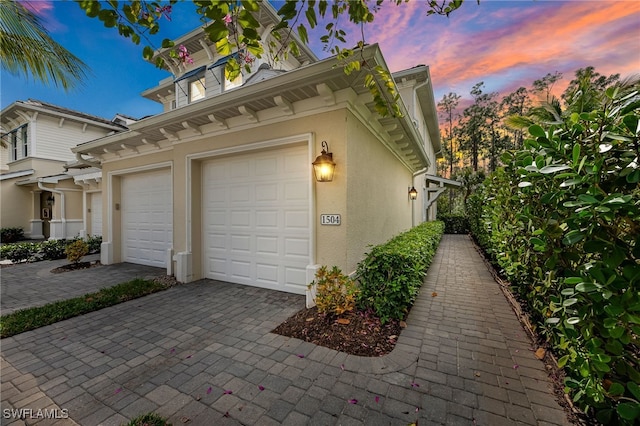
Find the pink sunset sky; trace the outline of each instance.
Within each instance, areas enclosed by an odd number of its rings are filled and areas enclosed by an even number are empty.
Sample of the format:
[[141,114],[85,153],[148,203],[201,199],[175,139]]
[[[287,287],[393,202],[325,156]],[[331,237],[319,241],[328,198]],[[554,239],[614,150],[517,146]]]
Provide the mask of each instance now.
[[[561,92],[579,67],[594,66],[599,73],[607,75],[618,73],[623,77],[640,72],[640,0],[612,1],[603,0],[545,1],[521,0],[505,1],[481,0],[480,5],[473,1],[466,1],[463,6],[448,17],[426,15],[427,7],[425,1],[411,0],[398,6],[391,2],[385,3],[372,24],[365,27],[366,43],[379,43],[390,70],[397,71],[421,64],[429,65],[437,103],[447,92],[455,92],[468,99],[471,86],[483,80],[486,91],[505,95],[522,86],[530,88],[533,81],[551,73],[560,72],[565,76],[555,88]],[[2,109],[16,100],[37,99],[111,119],[117,113],[140,117],[161,112],[160,105],[140,97],[138,94],[169,75],[142,60],[142,48],[119,36],[115,30],[104,28],[98,19],[88,19],[74,2],[43,0],[28,3],[37,12],[55,39],[87,63],[92,68],[92,74],[83,88],[69,94],[2,71],[1,90]],[[196,27],[200,23],[189,2],[174,8],[171,22],[163,20],[162,36],[176,37]],[[312,40],[311,47],[321,59],[328,56],[318,41]],[[355,43],[360,35],[359,28],[349,30],[348,43]]]

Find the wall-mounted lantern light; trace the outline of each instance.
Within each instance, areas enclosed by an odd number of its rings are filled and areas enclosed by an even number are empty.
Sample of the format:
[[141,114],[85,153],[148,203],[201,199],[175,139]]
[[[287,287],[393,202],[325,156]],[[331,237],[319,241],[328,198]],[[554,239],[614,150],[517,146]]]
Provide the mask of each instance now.
[[318,156],[312,164],[313,165],[315,177],[318,182],[330,182],[333,180],[333,176],[335,169],[335,164],[332,159],[332,153],[328,152],[328,145],[326,141],[322,141],[322,148],[321,155]]
[[418,196],[418,192],[413,185],[409,190],[408,192],[410,200],[412,201],[416,200]]
[[48,206],[52,206],[54,204],[55,200],[55,199],[51,194],[46,200]]

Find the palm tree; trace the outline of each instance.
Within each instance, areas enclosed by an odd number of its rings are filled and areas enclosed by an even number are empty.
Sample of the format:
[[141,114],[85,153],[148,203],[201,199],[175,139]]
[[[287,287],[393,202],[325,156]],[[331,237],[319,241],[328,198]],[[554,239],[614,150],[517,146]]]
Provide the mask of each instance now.
[[87,70],[86,64],[52,39],[38,17],[17,1],[9,0],[0,0],[0,60],[1,66],[13,75],[23,74],[26,78],[31,76],[45,84],[52,84],[57,87],[61,87],[66,91],[76,88],[82,83],[86,76]]

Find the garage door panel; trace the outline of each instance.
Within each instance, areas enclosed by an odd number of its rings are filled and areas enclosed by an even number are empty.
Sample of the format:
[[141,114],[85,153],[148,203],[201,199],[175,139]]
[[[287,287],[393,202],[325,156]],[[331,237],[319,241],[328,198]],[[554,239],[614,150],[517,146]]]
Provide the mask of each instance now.
[[278,224],[279,216],[278,211],[270,210],[255,210],[256,223],[256,229],[265,228],[272,229],[277,228]]
[[204,264],[208,266],[205,277],[299,293],[306,291],[306,267],[309,262],[309,192],[310,168],[307,160],[308,152],[306,145],[268,151],[240,154],[234,157],[216,159],[203,165],[203,225],[208,234],[204,243]]
[[285,221],[284,228],[287,230],[291,230],[308,229],[309,225],[308,212],[301,210],[294,210],[285,212]]
[[123,261],[161,267],[166,267],[167,250],[172,247],[172,206],[171,175],[170,170],[163,170],[123,176],[121,181],[122,197],[121,203],[122,221]]
[[278,285],[278,272],[279,268],[278,265],[260,263],[256,263],[256,270],[257,274],[256,279],[258,282],[265,283],[276,286]]
[[259,184],[255,186],[256,190],[256,194],[255,198],[257,202],[278,202],[279,200],[278,191],[279,185],[275,183],[269,184]]
[[306,259],[309,255],[309,249],[308,240],[304,239],[292,238],[285,238],[285,256],[297,256],[302,257]]

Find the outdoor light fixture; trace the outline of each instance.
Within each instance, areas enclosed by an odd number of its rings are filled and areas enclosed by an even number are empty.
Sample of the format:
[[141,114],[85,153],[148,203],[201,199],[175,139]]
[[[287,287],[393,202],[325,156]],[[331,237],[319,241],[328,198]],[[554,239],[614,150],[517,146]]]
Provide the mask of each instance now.
[[418,195],[418,191],[416,190],[414,186],[412,186],[409,190],[408,195],[409,193],[409,199],[413,201],[417,199]]
[[47,205],[51,206],[53,205],[55,200],[53,196],[51,195],[45,200],[47,201]]
[[318,182],[330,182],[333,180],[333,176],[335,169],[335,164],[332,159],[332,153],[328,152],[328,145],[326,141],[322,141],[322,148],[321,155],[318,156],[312,164],[313,165],[315,177]]

